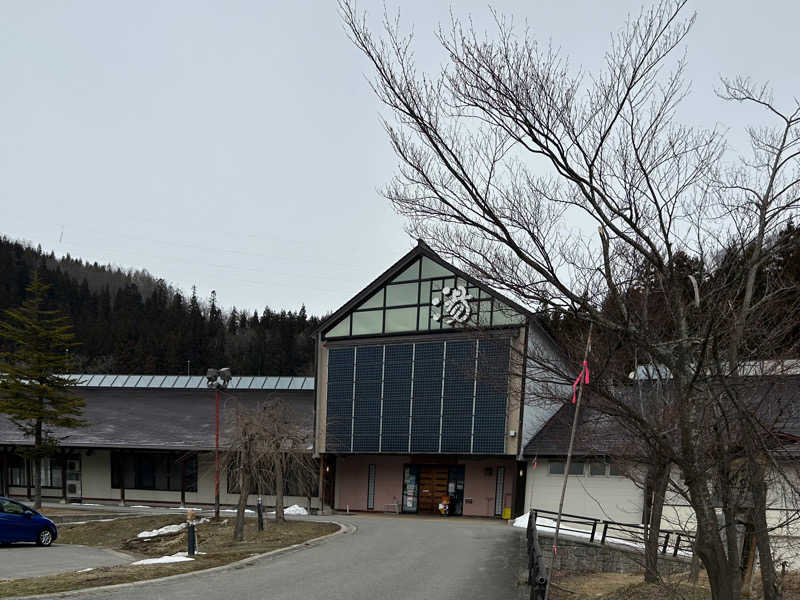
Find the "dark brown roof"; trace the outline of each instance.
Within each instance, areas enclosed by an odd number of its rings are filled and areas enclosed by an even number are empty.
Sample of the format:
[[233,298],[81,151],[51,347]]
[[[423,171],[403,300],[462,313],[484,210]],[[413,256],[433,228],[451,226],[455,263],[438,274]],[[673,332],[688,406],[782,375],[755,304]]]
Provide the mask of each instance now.
[[[800,455],[800,376],[775,376],[766,378],[742,377],[729,384],[737,389],[740,399],[751,403],[766,433],[775,437],[770,445],[788,455]],[[624,455],[632,451],[631,445],[634,438],[620,422],[591,408],[592,399],[590,394],[582,409],[573,451],[576,456]],[[526,445],[522,454],[527,457],[542,456],[563,456],[567,454],[574,413],[574,404],[564,404]],[[650,381],[641,383],[641,392],[646,397],[658,386],[658,394],[670,394],[669,382],[660,383]],[[628,389],[630,400],[638,405],[640,390],[632,385]]]
[[[101,388],[97,389],[80,389],[78,393],[86,402],[83,418],[90,424],[86,427],[73,430],[57,430],[54,434],[63,446],[74,447],[189,449],[196,450],[214,449],[215,443],[215,393],[207,389],[193,390],[163,389],[123,389]],[[312,390],[282,391],[273,392],[237,390],[221,392],[220,412],[222,421],[221,429],[224,442],[225,417],[238,401],[247,406],[256,406],[259,402],[278,399],[285,401],[292,415],[308,434],[309,446],[313,439],[314,394]],[[24,437],[19,429],[0,414],[0,445],[28,445],[32,440]]]
[[[589,408],[583,407],[581,413],[573,450],[575,456],[604,456],[624,452],[624,442],[627,438],[622,427],[611,419]],[[544,456],[562,456],[567,454],[574,415],[574,404],[565,404],[550,418],[540,430],[526,445],[522,454],[527,457]]]

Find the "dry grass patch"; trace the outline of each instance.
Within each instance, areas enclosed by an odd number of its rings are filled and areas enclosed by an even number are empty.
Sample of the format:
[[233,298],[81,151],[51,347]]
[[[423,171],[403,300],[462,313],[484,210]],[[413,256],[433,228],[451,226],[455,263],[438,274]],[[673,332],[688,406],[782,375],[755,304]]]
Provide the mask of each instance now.
[[[232,542],[233,519],[226,519],[219,522],[204,523],[197,526],[198,550],[203,553],[196,556],[194,561],[158,565],[105,567],[86,572],[71,572],[54,575],[0,582],[0,597],[11,597],[58,592],[144,580],[220,566],[255,555],[302,543],[337,531],[337,524],[308,521],[290,521],[278,524],[273,521],[265,521],[265,531],[258,533],[255,519],[247,519],[244,542]],[[109,548],[129,553],[138,558],[167,556],[187,550],[186,531],[152,538],[136,538],[139,532],[183,522],[182,515],[162,515],[135,517],[103,522],[93,522],[62,526],[58,542]]]

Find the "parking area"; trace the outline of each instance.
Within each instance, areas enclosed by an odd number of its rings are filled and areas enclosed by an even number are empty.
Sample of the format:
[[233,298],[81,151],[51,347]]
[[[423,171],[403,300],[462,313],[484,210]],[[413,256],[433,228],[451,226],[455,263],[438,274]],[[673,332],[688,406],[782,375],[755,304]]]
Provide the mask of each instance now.
[[127,555],[117,551],[74,545],[56,544],[46,548],[39,547],[33,544],[16,544],[0,548],[0,580],[15,579],[45,575],[68,571],[74,571],[128,563],[135,559]]

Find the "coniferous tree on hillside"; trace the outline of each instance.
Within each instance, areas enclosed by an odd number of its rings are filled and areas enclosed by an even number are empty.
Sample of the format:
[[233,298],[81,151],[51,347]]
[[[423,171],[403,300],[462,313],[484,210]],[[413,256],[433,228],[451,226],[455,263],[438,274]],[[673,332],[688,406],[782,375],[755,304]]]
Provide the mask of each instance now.
[[33,439],[33,447],[25,453],[33,459],[34,507],[41,507],[41,473],[42,459],[51,455],[59,440],[53,435],[53,428],[75,428],[85,425],[80,418],[84,401],[70,390],[78,380],[67,375],[71,368],[68,351],[76,345],[69,320],[58,311],[46,308],[46,293],[48,288],[35,273],[27,291],[29,296],[18,309],[6,309],[4,321],[0,321],[0,336],[11,346],[11,350],[0,354],[0,413],[4,413],[26,436]]
[[47,302],[71,317],[79,347],[73,354],[76,373],[184,373],[203,374],[208,367],[231,366],[236,373],[254,375],[313,375],[313,340],[311,333],[319,323],[319,319],[307,315],[304,307],[297,311],[275,311],[267,307],[260,314],[246,309],[233,309],[227,315],[220,306],[215,291],[206,302],[195,291],[189,296],[143,271],[126,271],[113,267],[86,263],[69,256],[59,259],[36,248],[0,237],[0,310],[18,306],[26,299],[25,289],[35,269],[48,285]]

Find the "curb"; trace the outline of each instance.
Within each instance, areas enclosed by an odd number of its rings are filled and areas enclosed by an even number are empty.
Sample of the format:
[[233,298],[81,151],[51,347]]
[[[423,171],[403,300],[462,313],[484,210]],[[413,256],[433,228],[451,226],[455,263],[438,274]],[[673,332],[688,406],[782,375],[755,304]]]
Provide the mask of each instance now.
[[52,593],[24,596],[8,597],[3,600],[23,599],[28,600],[39,600],[75,597],[82,594],[129,588],[157,582],[162,582],[181,579],[201,574],[211,573],[240,567],[260,560],[264,558],[276,556],[319,544],[328,539],[341,534],[352,534],[357,530],[357,526],[342,523],[337,521],[318,521],[332,523],[339,526],[338,531],[303,542],[268,552],[252,556],[227,564],[178,574],[132,582],[84,588]]

